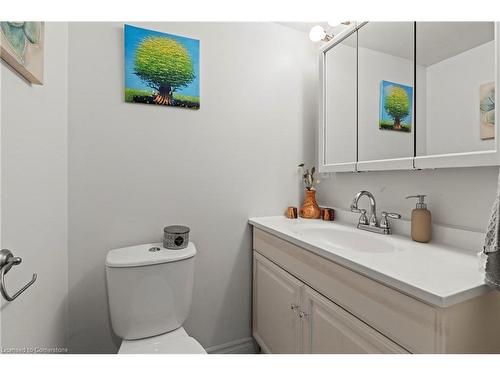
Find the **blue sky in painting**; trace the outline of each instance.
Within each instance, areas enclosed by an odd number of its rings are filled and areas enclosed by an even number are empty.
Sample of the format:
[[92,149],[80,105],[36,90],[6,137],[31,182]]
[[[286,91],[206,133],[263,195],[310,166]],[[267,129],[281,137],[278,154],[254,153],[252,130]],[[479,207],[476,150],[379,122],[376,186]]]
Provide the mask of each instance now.
[[408,95],[410,102],[409,111],[409,115],[402,119],[401,118],[401,123],[408,125],[411,124],[412,113],[413,105],[413,88],[409,86],[382,80],[381,82],[380,99],[380,120],[385,121],[393,121],[393,119],[386,111],[384,107],[385,98],[388,94],[390,89],[393,87],[399,87],[404,89]]
[[136,48],[145,37],[152,36],[167,37],[175,40],[183,45],[188,51],[192,59],[194,70],[196,77],[188,86],[178,90],[177,93],[185,95],[195,96],[199,96],[199,40],[189,38],[136,27],[129,25],[125,25],[124,32],[125,54],[125,87],[136,89],[151,90],[151,88],[141,80],[138,76],[134,74],[134,61]]

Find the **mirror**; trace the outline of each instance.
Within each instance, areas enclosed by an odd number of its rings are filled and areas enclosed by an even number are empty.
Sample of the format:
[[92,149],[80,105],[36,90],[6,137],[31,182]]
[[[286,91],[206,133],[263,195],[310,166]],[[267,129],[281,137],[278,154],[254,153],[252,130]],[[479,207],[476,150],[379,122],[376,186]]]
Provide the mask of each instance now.
[[321,90],[320,95],[319,168],[321,172],[415,169],[500,165],[500,150],[496,140],[499,136],[495,125],[496,77],[500,75],[500,50],[498,45],[500,30],[495,22],[365,22],[354,24],[349,32],[335,37],[320,49]]
[[[324,57],[324,70],[323,74],[324,90],[324,130],[324,150],[323,155],[324,161],[319,165],[331,166],[338,170],[355,170],[356,154],[356,58],[357,34],[354,32],[325,52]],[[323,167],[321,171],[327,171]]]
[[[369,22],[358,30],[358,165],[360,170],[364,169],[364,162],[378,161],[385,159],[405,159],[404,168],[412,168],[414,152],[414,39],[414,22]],[[383,166],[375,169],[391,169]]]
[[416,135],[417,143],[416,156],[438,155],[454,153],[466,153],[496,149],[495,138],[495,95],[495,47],[494,36],[495,30],[493,22],[416,22],[416,73],[418,98],[417,129]]

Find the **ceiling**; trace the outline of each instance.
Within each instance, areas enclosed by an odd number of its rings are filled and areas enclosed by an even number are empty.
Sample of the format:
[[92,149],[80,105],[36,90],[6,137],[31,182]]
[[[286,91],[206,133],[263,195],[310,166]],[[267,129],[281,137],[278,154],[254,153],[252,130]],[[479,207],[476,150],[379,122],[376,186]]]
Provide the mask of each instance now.
[[277,23],[291,28],[300,31],[307,33],[309,33],[310,29],[314,26],[316,25],[320,25],[325,29],[329,27],[326,21],[320,21],[316,22],[277,22]]
[[417,24],[416,32],[417,34],[417,64],[425,66],[433,65],[438,62],[488,42],[494,40],[494,22],[421,22]]
[[[490,41],[494,40],[494,22],[418,22],[416,27],[417,39],[417,65],[429,66]],[[358,45],[405,59],[413,59],[414,50],[413,43],[413,22],[370,22],[359,30]],[[326,29],[330,28],[326,22],[279,22],[280,24],[303,32],[308,33],[313,26],[320,25]],[[349,45],[355,45],[355,37],[344,42]]]

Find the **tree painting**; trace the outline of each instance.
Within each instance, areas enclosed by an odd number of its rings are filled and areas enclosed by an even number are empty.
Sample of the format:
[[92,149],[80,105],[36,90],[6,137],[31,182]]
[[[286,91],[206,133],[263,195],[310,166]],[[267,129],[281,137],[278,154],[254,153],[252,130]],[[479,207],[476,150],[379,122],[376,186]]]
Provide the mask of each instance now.
[[125,25],[125,102],[142,103],[199,109],[199,41],[197,40]]
[[382,130],[392,130],[406,132],[411,132],[412,103],[413,97],[412,87],[386,81],[381,81],[381,91],[379,128]]

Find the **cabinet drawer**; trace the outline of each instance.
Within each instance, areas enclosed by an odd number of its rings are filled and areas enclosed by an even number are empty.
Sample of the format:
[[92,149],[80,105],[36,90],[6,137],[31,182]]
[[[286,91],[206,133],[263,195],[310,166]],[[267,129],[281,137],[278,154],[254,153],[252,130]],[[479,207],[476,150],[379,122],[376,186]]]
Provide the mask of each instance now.
[[254,250],[260,253],[361,320],[412,353],[429,353],[440,352],[437,333],[438,327],[438,310],[422,302],[319,256],[259,229],[254,227],[253,244]]

